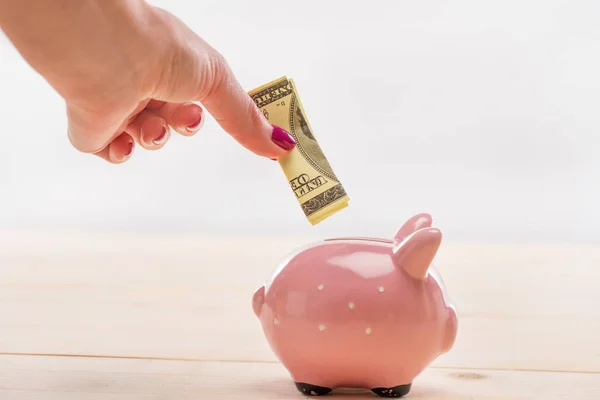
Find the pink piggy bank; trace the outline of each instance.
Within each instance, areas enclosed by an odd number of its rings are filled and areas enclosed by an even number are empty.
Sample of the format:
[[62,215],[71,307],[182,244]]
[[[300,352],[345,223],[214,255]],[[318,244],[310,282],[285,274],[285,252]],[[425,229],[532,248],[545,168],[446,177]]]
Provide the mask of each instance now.
[[456,310],[447,295],[444,283],[431,264],[441,242],[441,231],[431,227],[432,218],[427,214],[419,214],[407,221],[396,234],[393,240],[364,238],[348,238],[328,239],[299,249],[284,260],[269,281],[255,292],[253,299],[253,309],[260,321],[267,340],[278,359],[289,372],[299,391],[306,395],[326,395],[336,388],[367,388],[380,397],[400,397],[409,393],[413,380],[434,360],[451,349],[455,341],[458,324]]

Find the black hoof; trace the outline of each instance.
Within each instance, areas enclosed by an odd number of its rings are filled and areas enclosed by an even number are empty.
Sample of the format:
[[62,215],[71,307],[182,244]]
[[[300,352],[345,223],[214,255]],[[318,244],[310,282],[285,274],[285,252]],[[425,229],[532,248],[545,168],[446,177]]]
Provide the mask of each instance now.
[[376,388],[370,390],[374,393],[378,396],[383,397],[401,397],[406,395],[410,392],[412,384],[408,384],[404,385],[400,385],[395,387],[389,388]]
[[323,387],[299,382],[295,382],[296,388],[302,393],[306,395],[316,396],[320,396],[329,394],[332,390],[331,388]]

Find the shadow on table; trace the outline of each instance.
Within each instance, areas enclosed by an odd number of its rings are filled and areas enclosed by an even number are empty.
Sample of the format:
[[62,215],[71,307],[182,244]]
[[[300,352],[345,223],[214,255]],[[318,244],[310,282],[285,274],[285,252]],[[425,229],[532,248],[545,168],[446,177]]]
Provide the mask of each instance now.
[[[288,379],[276,379],[278,380],[266,381],[252,385],[252,392],[262,393],[269,398],[288,399],[304,399],[308,398],[321,399],[337,398],[354,399],[378,399],[385,400],[386,398],[377,396],[370,390],[366,389],[340,388],[336,389],[326,396],[306,396],[299,392],[292,381]],[[415,384],[408,395],[404,396],[403,399],[442,399],[451,397],[450,393],[440,388],[429,387]]]

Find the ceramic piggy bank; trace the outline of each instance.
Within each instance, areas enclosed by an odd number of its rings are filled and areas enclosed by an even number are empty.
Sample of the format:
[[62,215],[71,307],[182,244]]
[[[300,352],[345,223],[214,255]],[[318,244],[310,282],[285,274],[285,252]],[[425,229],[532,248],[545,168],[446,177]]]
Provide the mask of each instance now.
[[431,227],[431,217],[427,214],[419,214],[407,221],[399,230],[393,239],[349,238],[328,239],[299,249],[284,260],[269,281],[255,292],[253,299],[253,309],[260,321],[267,340],[278,359],[289,372],[299,391],[306,395],[326,395],[336,388],[360,388],[370,390],[381,397],[400,397],[409,393],[413,380],[434,360],[451,349],[456,337],[458,324],[456,311],[447,294],[442,280],[431,264],[441,243],[441,231]]

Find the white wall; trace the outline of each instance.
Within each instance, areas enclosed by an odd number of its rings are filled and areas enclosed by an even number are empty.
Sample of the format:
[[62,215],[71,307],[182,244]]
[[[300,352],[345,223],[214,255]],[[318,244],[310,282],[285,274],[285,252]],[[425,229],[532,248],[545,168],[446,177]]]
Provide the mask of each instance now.
[[61,99],[26,65],[4,37],[0,42],[0,111],[2,118],[0,157],[0,229],[191,231],[210,234],[389,235],[413,212],[430,211],[449,240],[578,241],[600,243],[600,4],[597,0],[483,1],[326,1],[206,0],[202,1],[164,0],[153,2],[177,14],[227,57],[241,82],[249,90],[285,73],[295,79],[308,115],[319,140],[351,198],[351,207],[314,228],[307,223],[277,163],[256,157],[228,138],[211,119],[193,140],[175,136],[164,149],[153,153],[138,150],[130,163],[115,166],[71,149],[65,133],[66,122]]

